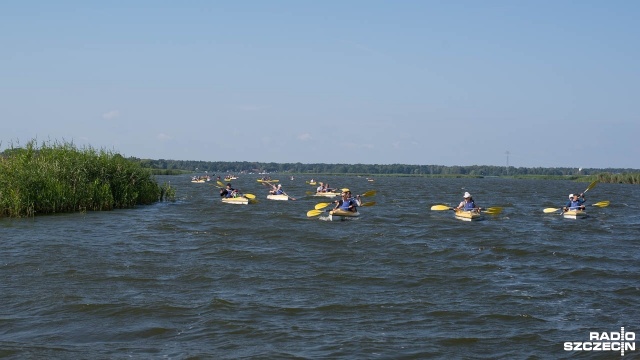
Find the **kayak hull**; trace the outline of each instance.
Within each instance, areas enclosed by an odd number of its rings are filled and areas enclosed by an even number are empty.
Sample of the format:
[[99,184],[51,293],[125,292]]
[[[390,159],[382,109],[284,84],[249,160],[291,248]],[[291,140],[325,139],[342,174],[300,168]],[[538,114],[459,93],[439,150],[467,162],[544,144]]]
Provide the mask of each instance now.
[[563,216],[564,218],[573,219],[579,219],[584,218],[588,216],[586,212],[583,210],[569,210],[565,212],[564,211]]
[[282,201],[286,201],[290,199],[289,198],[287,195],[282,195],[284,194],[279,195],[269,194],[268,196],[267,194],[267,199],[272,200]]
[[480,213],[472,211],[458,211],[458,209],[455,213],[455,218],[464,221],[479,221],[484,219],[484,216]]
[[250,201],[248,198],[244,197],[236,197],[234,198],[222,198],[222,202],[224,203],[242,205],[248,205]]
[[355,212],[340,210],[332,210],[331,212],[330,210],[327,220],[332,221],[343,221],[354,220],[358,218],[359,218],[360,214],[359,212]]
[[333,192],[316,192],[316,194],[312,196],[323,197],[333,197],[341,195],[339,194],[341,193]]
[[276,183],[280,181],[276,179],[277,180],[267,180],[257,179],[257,182],[264,183]]

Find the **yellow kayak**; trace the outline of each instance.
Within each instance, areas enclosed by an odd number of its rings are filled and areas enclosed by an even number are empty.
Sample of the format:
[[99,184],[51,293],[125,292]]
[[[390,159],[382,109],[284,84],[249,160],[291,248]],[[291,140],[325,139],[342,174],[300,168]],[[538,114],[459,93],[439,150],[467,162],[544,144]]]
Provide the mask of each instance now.
[[484,219],[484,216],[480,213],[473,211],[456,210],[455,213],[455,217],[458,219],[465,221],[478,221]]
[[588,216],[585,210],[569,210],[565,212],[564,211],[563,216],[564,218],[575,219],[579,219],[584,218]]

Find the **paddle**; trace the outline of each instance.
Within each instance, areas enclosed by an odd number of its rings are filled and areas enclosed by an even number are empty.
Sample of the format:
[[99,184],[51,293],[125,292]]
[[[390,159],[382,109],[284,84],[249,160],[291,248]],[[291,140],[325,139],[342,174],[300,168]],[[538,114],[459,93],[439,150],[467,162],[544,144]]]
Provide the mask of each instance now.
[[595,187],[598,182],[598,180],[596,180],[589,184],[589,185],[585,191],[584,190],[583,194],[585,193],[594,187]]
[[283,194],[287,196],[290,200],[294,201],[297,199],[295,198],[290,196],[285,192],[283,190]]
[[[322,202],[317,204],[313,207],[317,210],[322,209],[332,204],[331,202]],[[371,190],[359,195],[362,197],[366,197],[375,195],[378,192],[375,190]],[[362,206],[372,206],[370,205],[365,205],[366,203],[359,205]],[[375,202],[372,203],[375,204]]]
[[502,207],[491,207],[484,209],[482,211],[490,215],[497,215],[501,213],[503,209]]
[[[307,214],[308,217],[316,216],[322,214],[323,212],[331,210],[332,209],[325,210],[321,210],[323,209],[334,203],[327,202],[323,202],[315,205],[313,210],[308,211]],[[371,196],[376,194],[376,190],[370,190],[359,196],[364,197]],[[376,201],[370,201],[372,202],[361,203],[360,207],[368,207],[376,205]]]
[[315,211],[316,210],[319,210],[325,208],[333,203],[325,202],[323,203],[319,203],[314,206]]
[[310,217],[317,216],[325,212],[325,210],[320,210],[314,209],[316,210],[311,210],[307,212],[307,217]]
[[431,210],[436,211],[450,210],[454,210],[453,208],[445,205],[433,205],[431,208]]
[[[482,209],[481,211],[488,214],[492,215],[496,215],[501,213],[503,209],[502,207],[488,207],[490,208]],[[435,205],[431,207],[431,210],[436,211],[455,210],[455,208],[444,205]]]
[[[271,186],[271,189],[275,192],[277,189],[277,187],[269,181],[266,180],[261,182],[263,186],[264,185],[267,186]],[[286,192],[282,191],[282,195],[283,194],[289,198],[289,199],[293,201],[297,200],[296,198],[289,196]]]
[[[605,201],[595,202],[597,203],[586,205],[588,206],[605,207],[609,206],[610,202],[611,201],[606,200]],[[546,208],[542,211],[545,213],[553,213],[563,209],[561,208]]]
[[[562,209],[563,208],[546,208],[542,210],[545,213],[554,213]],[[584,194],[585,193],[597,185],[598,181],[599,180],[594,180],[596,181],[591,182],[588,186],[583,193]],[[609,205],[609,201],[604,201],[593,204],[591,205],[595,206],[604,207]]]

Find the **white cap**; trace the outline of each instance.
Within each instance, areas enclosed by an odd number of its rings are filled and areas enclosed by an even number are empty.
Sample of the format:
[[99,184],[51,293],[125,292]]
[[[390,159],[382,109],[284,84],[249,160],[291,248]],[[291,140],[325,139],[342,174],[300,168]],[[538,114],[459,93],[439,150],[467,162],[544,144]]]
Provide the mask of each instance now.
[[574,196],[574,194],[569,194],[569,198],[573,198]]
[[472,197],[470,193],[469,192],[465,192],[463,196],[463,198],[470,198]]

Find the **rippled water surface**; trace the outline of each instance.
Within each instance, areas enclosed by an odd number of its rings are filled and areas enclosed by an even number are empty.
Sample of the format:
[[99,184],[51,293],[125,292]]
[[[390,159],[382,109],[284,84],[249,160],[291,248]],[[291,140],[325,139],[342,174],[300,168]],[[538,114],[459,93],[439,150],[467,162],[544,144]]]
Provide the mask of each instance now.
[[[553,358],[584,357],[620,358],[620,352],[569,352],[562,349],[565,341],[589,341],[589,332],[640,331],[638,304],[640,297],[640,187],[631,185],[599,184],[586,194],[590,203],[610,199],[610,207],[588,207],[590,217],[576,221],[541,212],[544,208],[561,206],[569,193],[583,191],[589,183],[497,179],[435,179],[380,177],[371,182],[362,177],[327,177],[319,179],[361,193],[374,189],[378,194],[364,199],[377,205],[361,208],[362,216],[354,221],[332,222],[306,217],[306,212],[325,199],[304,194],[316,190],[301,179],[279,178],[288,194],[297,201],[269,201],[256,176],[244,175],[233,185],[258,196],[259,202],[248,206],[221,204],[215,185],[190,183],[188,176],[159,177],[160,182],[170,181],[177,190],[177,201],[127,210],[36,217],[28,219],[0,219],[0,358],[272,358],[403,358]],[[504,206],[503,212],[479,222],[456,221],[451,211],[430,211],[432,204],[457,205],[464,190],[472,193],[479,206]],[[625,358],[637,357],[640,350],[626,353]]]

